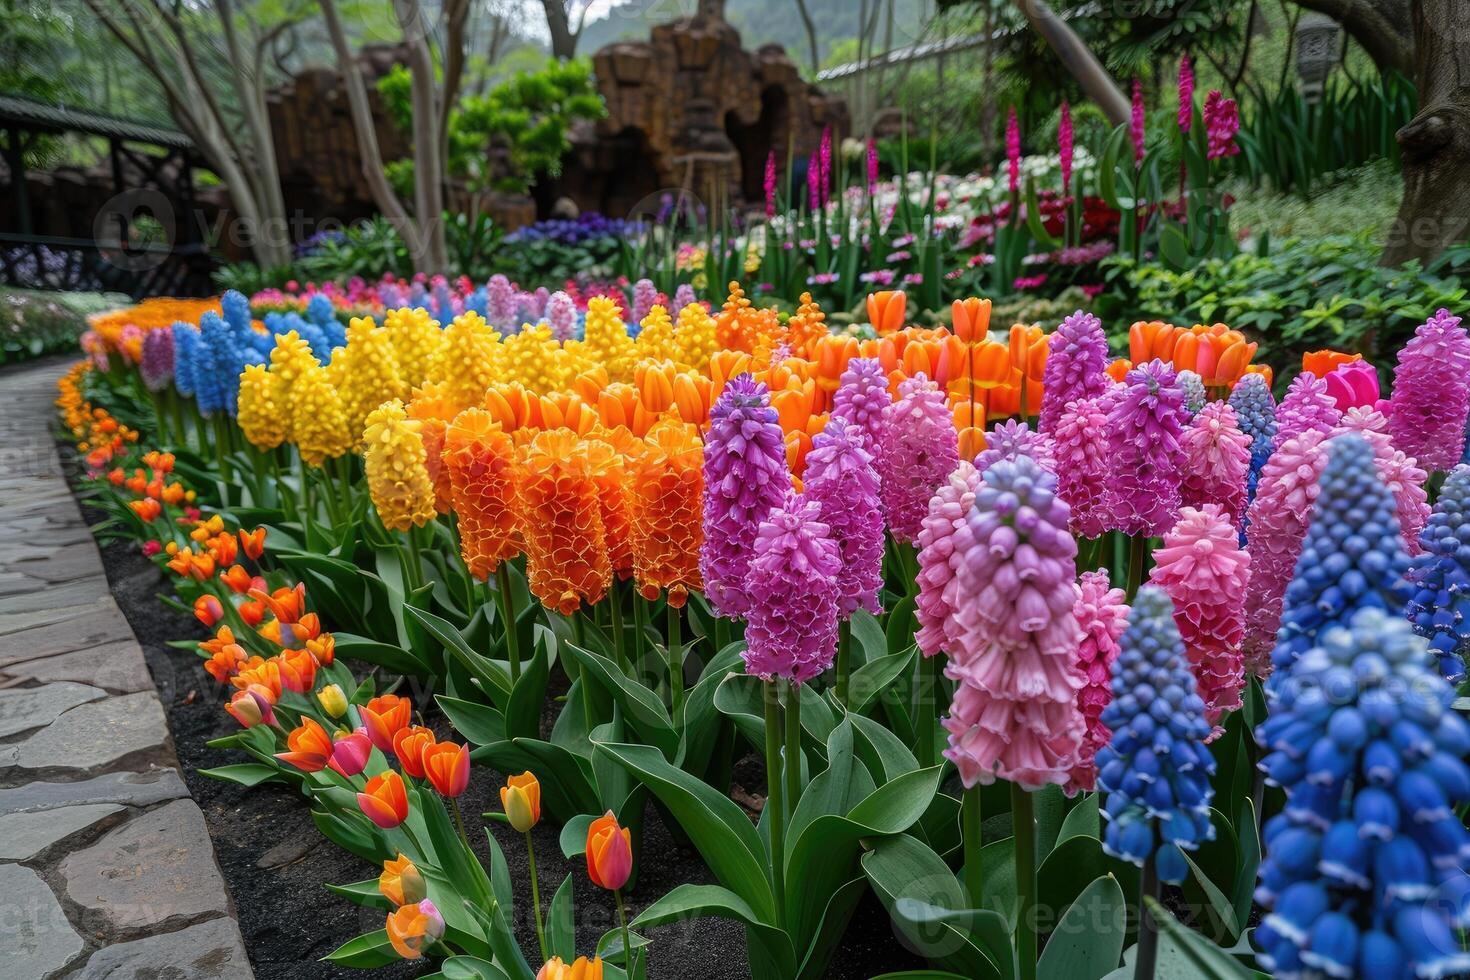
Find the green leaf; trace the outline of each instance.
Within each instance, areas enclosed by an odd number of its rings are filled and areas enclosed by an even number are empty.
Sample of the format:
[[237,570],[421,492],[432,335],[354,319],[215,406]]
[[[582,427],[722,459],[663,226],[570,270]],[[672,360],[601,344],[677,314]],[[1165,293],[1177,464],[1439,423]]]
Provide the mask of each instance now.
[[566,648],[569,654],[583,670],[588,671],[596,678],[597,684],[612,694],[622,708],[627,723],[644,743],[655,746],[670,760],[677,756],[679,740],[667,713],[658,697],[646,686],[630,679],[611,661],[595,653],[569,643]]
[[1117,968],[1122,953],[1127,917],[1126,899],[1116,879],[1106,874],[1092,882],[1067,909],[1048,940],[1038,963],[1037,980],[1097,980]]
[[585,855],[586,839],[588,828],[601,814],[595,815],[587,813],[574,816],[563,825],[559,837],[559,844],[565,858],[570,860],[580,858]]
[[895,679],[906,675],[917,652],[916,646],[894,654],[885,654],[865,663],[851,673],[849,685],[849,698],[852,714],[865,714],[876,700],[891,687]]
[[429,666],[413,653],[394,645],[348,633],[336,632],[334,636],[334,649],[336,656],[384,667],[396,673],[415,676],[427,676],[430,672]]
[[499,711],[487,705],[455,698],[442,694],[435,697],[435,701],[449,719],[455,730],[475,745],[488,745],[505,740],[505,720]]
[[650,928],[669,923],[703,917],[714,917],[728,919],[744,924],[754,940],[760,943],[768,955],[779,967],[780,977],[793,977],[796,972],[795,954],[790,939],[785,933],[762,920],[750,906],[731,890],[717,885],[680,884],[630,922],[630,928]]
[[240,763],[209,769],[198,770],[199,774],[214,779],[235,783],[247,787],[252,787],[262,783],[283,778],[279,770],[272,766],[254,763]]
[[[1187,965],[1188,975],[1197,980],[1248,980],[1252,973],[1217,946],[1209,942],[1198,933],[1182,925],[1155,899],[1146,896],[1145,901],[1160,929],[1161,939],[1160,961],[1163,962],[1163,940],[1167,939]],[[1169,980],[1162,970],[1156,975],[1162,980]],[[1181,973],[1173,975],[1182,979],[1186,974]]]
[[359,969],[367,969],[385,966],[396,962],[401,959],[392,946],[385,928],[360,936],[345,943],[322,959],[344,966]]
[[1083,796],[1066,815],[1056,842],[1059,845],[1074,836],[1100,837],[1101,830],[1099,810],[1099,794],[1090,793]]
[[441,975],[447,980],[509,980],[505,972],[493,963],[478,957],[463,955],[456,955],[448,958],[441,963]]
[[325,884],[325,887],[332,893],[345,898],[359,906],[391,911],[393,906],[380,890],[378,877],[344,885]]
[[547,911],[545,926],[548,951],[552,956],[558,956],[568,963],[572,963],[576,956],[575,917],[572,874],[568,874],[558,888]]
[[522,670],[510,693],[505,709],[505,727],[507,736],[511,738],[539,738],[541,714],[545,703],[546,690],[549,678],[549,656],[546,642],[536,642],[531,659],[522,665]]
[[1209,908],[1214,916],[1218,918],[1231,939],[1237,938],[1241,931],[1232,902],[1198,865],[1188,852],[1181,852],[1189,866],[1194,880],[1204,892],[1209,904]]
[[416,621],[451,653],[455,655],[481,684],[487,696],[501,704],[508,702],[511,692],[511,685],[507,669],[499,663],[481,655],[470,647],[457,628],[447,621],[425,610],[412,606],[404,606],[404,612],[406,616]]

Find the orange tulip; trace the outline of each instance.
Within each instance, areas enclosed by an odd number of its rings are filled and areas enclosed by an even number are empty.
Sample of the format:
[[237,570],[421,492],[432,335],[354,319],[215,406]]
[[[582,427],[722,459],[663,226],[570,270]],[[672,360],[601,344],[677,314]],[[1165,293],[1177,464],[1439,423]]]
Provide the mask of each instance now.
[[840,376],[847,368],[849,361],[858,355],[858,341],[850,336],[829,334],[816,341],[813,346],[813,360],[815,367],[815,375],[819,386],[825,391],[834,391],[840,384]]
[[639,403],[638,390],[632,386],[624,383],[608,385],[598,396],[598,413],[604,427],[613,428],[620,426],[632,428]]
[[970,367],[969,376],[977,388],[988,389],[1009,386],[1012,374],[1009,347],[994,341],[985,341],[972,348],[970,356]]
[[507,777],[506,785],[500,788],[500,798],[509,822],[514,829],[522,833],[527,833],[538,823],[541,815],[539,781],[530,771]]
[[514,432],[527,424],[532,414],[536,396],[518,383],[491,386],[486,392],[483,404],[484,409],[495,421],[499,422],[505,432]]
[[1350,353],[1327,349],[1303,353],[1302,368],[1303,372],[1309,372],[1322,379],[1344,364],[1351,363],[1362,359],[1362,353]]
[[673,363],[666,361],[661,364],[646,362],[635,367],[634,373],[635,385],[643,408],[648,412],[656,415],[668,410],[674,403],[674,385],[676,373]]
[[577,957],[573,964],[568,965],[559,957],[552,956],[537,973],[535,980],[602,980],[603,974],[602,960],[596,957],[589,961],[585,956]]
[[219,574],[220,581],[236,594],[244,594],[256,584],[249,572],[242,565],[236,564]]
[[349,734],[340,735],[334,739],[332,755],[328,765],[333,771],[344,777],[351,777],[363,773],[370,759],[373,748],[370,740],[361,728]]
[[236,691],[225,706],[225,710],[240,723],[242,727],[249,728],[262,723],[274,725],[273,701],[261,690],[253,686],[243,690]]
[[1119,358],[1112,361],[1106,369],[1106,373],[1114,382],[1123,383],[1127,374],[1132,369],[1133,363],[1129,359]]
[[577,376],[572,383],[573,390],[586,402],[590,405],[597,405],[600,392],[610,384],[610,379],[605,368],[600,365]]
[[991,300],[972,297],[964,300],[955,300],[952,304],[952,329],[955,336],[967,344],[979,342],[987,339],[989,328],[992,305]]
[[247,556],[253,560],[257,560],[263,555],[267,528],[261,527],[249,532],[242,528],[238,532],[240,543]]
[[467,745],[442,742],[425,747],[422,751],[420,761],[427,779],[440,794],[447,797],[459,797],[467,787],[470,770],[469,750]]
[[880,336],[894,333],[903,327],[906,311],[906,293],[901,290],[888,290],[869,294],[866,304],[869,322]]
[[416,904],[403,906],[387,916],[386,931],[395,951],[405,959],[417,959],[444,934],[445,925],[441,915],[431,901],[425,899]]
[[1274,372],[1270,365],[1258,364],[1253,364],[1248,366],[1245,373],[1253,373],[1260,374],[1265,378],[1267,387],[1272,387],[1274,383]]
[[274,659],[278,662],[281,681],[284,689],[297,693],[309,693],[314,686],[317,662],[313,655],[305,649],[287,650]]
[[383,871],[378,880],[379,892],[395,906],[416,905],[427,897],[427,889],[422,876],[415,865],[400,852],[396,858],[384,861]]
[[387,752],[393,749],[393,736],[410,724],[412,709],[412,702],[396,695],[388,694],[373,698],[359,709],[363,723],[372,742],[380,751]]
[[1172,361],[1174,345],[1181,331],[1172,325],[1158,321],[1146,322],[1140,321],[1134,323],[1129,330],[1130,360],[1135,363],[1141,363],[1156,358],[1166,361]]
[[392,829],[407,819],[409,808],[405,785],[396,771],[389,770],[369,779],[363,791],[357,793],[357,802],[363,813],[377,826],[384,829]]
[[675,375],[673,385],[673,396],[674,406],[679,417],[686,423],[702,426],[708,422],[711,400],[712,385],[709,379],[693,372],[681,372]]
[[711,355],[709,371],[715,398],[731,378],[750,370],[751,357],[749,353],[736,350],[720,350]]
[[414,778],[424,778],[425,774],[422,762],[422,754],[428,748],[436,744],[436,739],[431,729],[420,726],[405,727],[393,735],[392,747],[405,773]]
[[316,772],[326,767],[332,755],[332,742],[324,728],[312,718],[303,716],[301,725],[287,735],[289,752],[277,753],[275,757],[306,772]]
[[159,501],[149,496],[138,500],[129,501],[128,506],[146,523],[150,523],[158,519],[162,512],[162,506]]
[[197,597],[193,605],[193,613],[196,618],[207,627],[211,627],[223,617],[224,613],[223,607],[218,598],[212,594],[205,594]]
[[620,827],[614,814],[610,810],[589,825],[586,843],[586,854],[589,878],[596,886],[609,890],[618,890],[625,884],[632,871],[631,836],[629,830]]

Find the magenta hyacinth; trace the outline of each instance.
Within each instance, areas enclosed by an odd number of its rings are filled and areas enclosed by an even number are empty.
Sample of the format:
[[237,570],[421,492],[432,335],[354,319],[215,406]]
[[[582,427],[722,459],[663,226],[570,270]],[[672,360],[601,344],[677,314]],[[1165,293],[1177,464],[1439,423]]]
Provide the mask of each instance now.
[[1066,785],[1076,765],[1086,727],[1076,699],[1085,682],[1075,663],[1081,634],[1076,617],[1076,543],[1068,531],[1069,512],[1055,492],[1056,478],[1027,457],[1000,462],[985,472],[973,506],[955,537],[959,595],[965,598],[954,613],[955,643],[944,674],[958,683],[950,713],[943,722],[950,735],[946,756],[955,763],[966,788],[1004,778],[1032,791],[1048,784]]
[[1058,478],[1058,493],[1070,508],[1072,534],[1095,539],[1109,529],[1105,497],[1110,471],[1107,405],[1112,396],[1105,394],[1067,404],[1052,434],[1052,447]]
[[1061,106],[1058,132],[1059,162],[1063,195],[1066,195],[1071,183],[1074,149],[1074,134],[1069,103],[1064,99]]
[[884,548],[884,528],[880,497],[880,481],[862,431],[835,417],[813,440],[812,448],[807,454],[804,475],[804,495],[820,504],[820,518],[839,547],[841,566],[836,578],[839,615],[845,619],[860,607],[875,615],[881,611],[879,596],[882,583],[882,563]]
[[763,185],[765,204],[765,212],[767,219],[774,218],[776,210],[777,170],[775,152],[771,149],[766,160],[763,178]]
[[1415,460],[1396,447],[1388,433],[1388,422],[1382,413],[1370,408],[1354,408],[1346,412],[1336,434],[1355,432],[1364,436],[1373,448],[1378,477],[1394,496],[1396,511],[1408,555],[1415,556],[1422,552],[1420,535],[1431,514],[1425,484],[1429,475]]
[[1177,520],[1184,465],[1184,452],[1181,440],[1187,417],[1184,407],[1184,394],[1171,367],[1157,359],[1130,369],[1125,378],[1125,391],[1114,397],[1108,420],[1110,467],[1110,478],[1104,500],[1111,524],[1126,535],[1160,535]]
[[1309,372],[1303,372],[1293,380],[1277,409],[1277,431],[1274,445],[1278,449],[1288,440],[1309,430],[1329,432],[1341,422],[1341,414],[1329,393],[1326,382]]
[[1194,418],[1182,436],[1185,464],[1184,477],[1181,487],[1181,503],[1194,508],[1216,503],[1226,512],[1233,526],[1239,529],[1247,507],[1247,482],[1250,466],[1250,437],[1241,431],[1233,408],[1225,401],[1209,402]]
[[807,175],[808,196],[810,212],[816,213],[820,209],[821,203],[820,180],[821,182],[820,165],[817,153],[815,151],[808,156]]
[[826,205],[829,199],[832,183],[832,158],[833,154],[832,131],[830,124],[824,127],[819,148],[820,182],[821,204]]
[[1247,511],[1252,568],[1245,599],[1247,623],[1243,647],[1245,669],[1261,677],[1268,671],[1281,617],[1283,597],[1299,557],[1319,488],[1319,477],[1327,462],[1325,443],[1330,435],[1314,428],[1287,441],[1274,452],[1261,471],[1255,498]]
[[769,680],[779,676],[800,685],[826,671],[835,659],[838,625],[837,579],[842,563],[840,548],[821,519],[821,504],[788,490],[783,500],[758,527],[744,590],[748,592],[745,663],[748,674]]
[[1091,398],[1109,390],[1113,383],[1106,373],[1109,357],[1108,342],[1100,320],[1092,314],[1079,310],[1062,320],[1048,340],[1048,355],[1043,374],[1043,396],[1038,418],[1038,431],[1050,435],[1061,416],[1063,410],[1070,402]]
[[1009,192],[1014,195],[1019,192],[1020,164],[1021,151],[1019,127],[1015,107],[1011,106],[1008,110],[1006,129],[1006,147],[1008,166]]
[[1095,758],[1098,751],[1109,742],[1112,732],[1100,721],[1100,715],[1111,699],[1112,666],[1120,649],[1119,640],[1126,626],[1129,609],[1123,589],[1112,588],[1106,570],[1082,572],[1079,581],[1079,593],[1073,609],[1082,635],[1076,665],[1085,685],[1078,691],[1077,701],[1085,726],[1077,764],[1074,768],[1067,787],[1069,792],[1095,790],[1097,772]]
[[1420,326],[1399,353],[1389,404],[1389,432],[1396,447],[1417,460],[1427,471],[1447,471],[1459,462],[1464,448],[1467,416],[1470,412],[1470,338],[1461,324],[1461,319],[1442,309]]
[[747,574],[757,529],[775,507],[780,505],[791,486],[782,432],[766,386],[743,373],[728,383],[713,407],[704,446],[704,538],[699,559],[706,597],[718,615],[732,618],[746,615],[748,607]]
[[944,394],[921,372],[900,384],[899,398],[884,411],[884,435],[878,457],[886,522],[895,539],[901,542],[913,542],[921,529],[930,498],[959,462],[957,433]]
[[631,315],[634,323],[641,323],[658,300],[658,290],[652,281],[646,278],[641,278],[635,282],[633,287]]
[[1218,723],[1224,712],[1240,708],[1243,673],[1241,646],[1245,630],[1245,594],[1251,574],[1251,555],[1240,546],[1238,530],[1229,512],[1212,502],[1200,508],[1183,507],[1178,522],[1164,537],[1162,546],[1155,551],[1151,582],[1163,588],[1173,603],[1175,623],[1183,640],[1199,694],[1216,737],[1224,731]]
[[1187,133],[1191,129],[1193,116],[1193,97],[1195,81],[1191,63],[1188,55],[1184,53],[1181,57],[1178,74],[1178,125],[1180,130]]
[[954,650],[953,639],[956,632],[954,617],[962,598],[957,592],[958,559],[963,555],[955,551],[955,535],[965,525],[981,482],[980,473],[968,462],[962,461],[930,500],[927,513],[916,541],[918,566],[915,616],[919,626],[915,639],[924,657]]
[[867,143],[866,157],[867,171],[867,189],[870,196],[876,193],[879,175],[879,159],[875,140],[869,136]]
[[1133,80],[1130,121],[1130,134],[1135,156],[1135,164],[1141,163],[1145,154],[1145,115],[1141,80],[1135,76]]
[[884,421],[885,414],[892,400],[888,388],[888,379],[879,360],[875,358],[853,358],[839,378],[839,386],[833,396],[832,417],[839,418],[861,429],[865,435],[868,450],[876,459],[883,441]]
[[149,391],[156,392],[164,390],[173,381],[175,352],[173,330],[153,329],[146,332],[143,337],[140,361],[140,374],[145,386]]
[[550,295],[546,303],[545,318],[552,330],[553,338],[559,341],[572,340],[575,336],[577,313],[575,301],[566,292],[559,290]]
[[1048,437],[1032,430],[1026,421],[1008,420],[998,424],[985,433],[986,448],[977,455],[974,461],[975,467],[982,472],[1003,459],[1014,459],[1022,455],[1029,456],[1045,469],[1055,472],[1056,466],[1051,441]]
[[1203,115],[1207,137],[1207,160],[1238,155],[1240,151],[1235,139],[1240,127],[1239,111],[1236,100],[1225,98],[1219,90],[1213,90],[1208,93],[1204,106]]

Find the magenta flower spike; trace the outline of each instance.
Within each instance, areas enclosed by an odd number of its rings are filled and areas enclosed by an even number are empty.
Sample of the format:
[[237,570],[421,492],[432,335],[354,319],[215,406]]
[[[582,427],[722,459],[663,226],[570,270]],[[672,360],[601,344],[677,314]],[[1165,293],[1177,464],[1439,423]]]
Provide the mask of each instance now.
[[885,518],[894,538],[901,542],[913,542],[919,533],[931,497],[958,464],[958,436],[943,392],[921,372],[900,384],[899,399],[886,407],[883,424],[885,433],[878,457]]
[[869,452],[877,459],[883,442],[884,416],[892,400],[888,388],[888,379],[878,358],[853,358],[839,378],[839,386],[833,396],[832,418],[840,418],[863,431]]
[[1095,759],[1097,752],[1111,740],[1111,732],[1099,719],[1111,699],[1112,666],[1120,650],[1119,640],[1126,626],[1129,609],[1123,589],[1112,588],[1106,570],[1082,572],[1079,581],[1079,591],[1074,611],[1082,636],[1076,663],[1085,685],[1078,691],[1077,701],[1085,726],[1077,764],[1073,769],[1067,788],[1069,792],[1092,791],[1096,785],[1097,770]]
[[1207,159],[1211,160],[1223,157],[1239,155],[1240,150],[1235,138],[1240,128],[1239,112],[1236,100],[1225,98],[1219,90],[1213,90],[1208,93],[1203,112],[1207,138]]
[[1192,126],[1193,108],[1194,76],[1189,56],[1185,53],[1181,58],[1178,75],[1178,126],[1182,132],[1189,132]]
[[1310,372],[1303,372],[1293,380],[1277,409],[1277,430],[1274,446],[1279,449],[1286,441],[1307,431],[1331,432],[1341,422],[1341,414],[1329,392],[1326,382]]
[[718,615],[733,618],[746,615],[748,598],[747,575],[757,530],[773,509],[781,504],[791,486],[783,435],[766,386],[744,373],[729,381],[713,407],[704,447],[704,540],[701,547],[700,564],[707,598]]
[[1130,121],[1130,135],[1134,151],[1136,165],[1141,163],[1145,155],[1145,115],[1141,80],[1136,75],[1133,80]]
[[1185,506],[1198,508],[1210,504],[1220,505],[1238,531],[1246,512],[1251,439],[1239,428],[1234,409],[1225,401],[1209,402],[1195,417],[1183,434],[1185,470],[1181,491],[1181,501]]
[[1107,405],[1112,395],[1105,394],[1067,404],[1051,435],[1058,479],[1058,494],[1070,507],[1072,534],[1083,537],[1098,537],[1110,528],[1105,498],[1110,472]]
[[1151,581],[1165,590],[1173,604],[1175,623],[1178,627],[1214,737],[1224,732],[1219,723],[1222,713],[1239,708],[1244,679],[1241,648],[1244,636],[1245,596],[1251,573],[1251,557],[1239,544],[1239,533],[1229,512],[1212,502],[1200,508],[1183,507],[1178,523],[1164,536],[1163,545],[1155,551]]
[[950,714],[942,721],[950,736],[944,755],[955,763],[966,788],[1004,778],[1030,790],[1067,784],[1077,763],[1086,726],[1076,698],[1085,681],[1075,665],[1081,633],[1076,617],[1075,542],[1068,531],[1069,510],[1055,493],[1056,478],[1027,457],[1000,462],[986,472],[964,526],[955,535],[959,604],[954,614],[955,644],[944,673],[958,683]]
[[808,157],[807,175],[808,195],[810,211],[815,214],[821,207],[820,186],[821,176],[818,155],[815,151]]
[[807,456],[804,474],[804,495],[820,504],[820,518],[839,547],[841,565],[836,578],[839,617],[846,619],[859,608],[879,614],[884,536],[879,477],[861,429],[833,417],[822,432],[816,435]]
[[1470,338],[1461,324],[1461,319],[1442,309],[1420,326],[1399,353],[1389,403],[1389,432],[1396,447],[1417,460],[1420,465],[1431,472],[1449,470],[1459,462],[1465,445],[1465,427],[1470,408]]
[[1111,526],[1125,534],[1155,536],[1170,528],[1177,519],[1185,459],[1181,439],[1187,417],[1184,407],[1184,394],[1171,367],[1157,359],[1133,368],[1126,374],[1124,391],[1114,397],[1108,420],[1110,477],[1104,499]]
[[1014,195],[1019,192],[1020,164],[1020,138],[1019,127],[1015,109],[1012,105],[1008,110],[1006,129],[1006,145],[1008,164],[1009,192]]
[[1380,399],[1380,385],[1376,369],[1368,361],[1359,360],[1340,365],[1325,377],[1328,393],[1333,399],[1338,409],[1344,413],[1353,408],[1376,408]]
[[831,124],[824,127],[819,149],[820,179],[820,187],[821,203],[825,206],[828,202],[832,185],[832,156],[833,152]]
[[770,680],[780,676],[800,685],[829,669],[835,657],[838,632],[838,576],[842,563],[840,548],[821,519],[821,504],[788,490],[782,503],[770,512],[757,531],[745,586],[747,617],[745,661],[747,674]]
[[977,455],[974,461],[975,467],[982,472],[1003,459],[1014,459],[1023,455],[1031,458],[1045,469],[1056,473],[1056,464],[1050,439],[1030,428],[1029,424],[1023,421],[1009,420],[998,424],[986,433],[986,448]]
[[765,166],[763,185],[765,200],[765,212],[767,219],[773,218],[776,211],[777,170],[775,153],[772,149],[768,154]]
[[915,616],[919,626],[915,639],[921,652],[926,657],[953,650],[955,628],[954,615],[963,597],[958,594],[956,536],[965,523],[981,483],[980,472],[968,462],[962,461],[930,500],[928,511],[916,541],[918,568]]
[[1066,196],[1071,183],[1074,148],[1074,134],[1069,103],[1064,99],[1061,106],[1058,134],[1060,172],[1063,196]]
[[1109,390],[1113,383],[1106,373],[1109,358],[1108,343],[1100,320],[1092,314],[1079,310],[1062,320],[1048,340],[1048,356],[1043,375],[1043,396],[1038,419],[1038,431],[1051,435],[1066,405],[1074,401],[1092,398]]
[[867,142],[866,162],[867,166],[867,188],[870,196],[876,193],[879,174],[879,160],[875,142],[870,136]]

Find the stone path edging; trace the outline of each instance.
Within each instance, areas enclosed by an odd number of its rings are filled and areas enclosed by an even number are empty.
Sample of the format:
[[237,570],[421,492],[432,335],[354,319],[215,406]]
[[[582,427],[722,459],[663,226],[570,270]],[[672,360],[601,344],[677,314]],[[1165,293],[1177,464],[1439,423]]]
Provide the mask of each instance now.
[[96,546],[69,491],[53,441],[55,383],[67,365],[51,362],[0,372],[0,560],[0,964],[0,974],[18,978],[139,978],[164,976],[206,980],[250,980],[254,977],[200,808],[190,799],[180,775],[165,716],[136,638],[110,593]]

